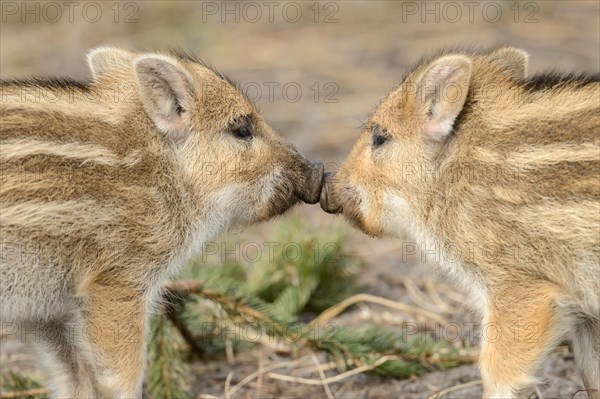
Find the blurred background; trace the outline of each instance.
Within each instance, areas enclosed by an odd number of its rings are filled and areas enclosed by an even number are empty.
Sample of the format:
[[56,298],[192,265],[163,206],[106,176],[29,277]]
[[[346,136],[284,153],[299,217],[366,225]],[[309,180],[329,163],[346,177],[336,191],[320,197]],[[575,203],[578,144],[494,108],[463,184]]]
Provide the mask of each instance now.
[[[530,73],[551,69],[587,72],[600,72],[600,6],[598,1],[507,1],[150,1],[42,2],[2,1],[0,31],[0,77],[5,79],[44,75],[88,79],[90,75],[84,56],[91,47],[103,45],[121,46],[133,50],[164,50],[170,48],[188,50],[232,77],[263,112],[267,120],[308,157],[334,163],[342,160],[357,136],[359,127],[380,100],[422,56],[446,46],[464,45],[484,48],[505,45],[518,46],[530,53]],[[361,277],[368,292],[407,303],[414,299],[403,279],[409,277],[419,287],[424,287],[436,269],[417,257],[404,258],[399,240],[373,240],[347,227],[341,220],[321,212],[318,206],[303,206],[291,212],[304,221],[308,233],[331,229],[345,230],[350,253],[365,264]],[[348,397],[389,397],[401,393],[403,397],[424,397],[445,387],[479,378],[476,365],[466,365],[449,371],[438,371],[411,381],[393,382],[373,376],[358,376],[347,390]],[[562,348],[543,368],[542,377],[550,381],[542,389],[546,398],[572,394],[582,387],[569,351]],[[233,232],[223,239],[241,242],[267,240],[284,218],[243,231]],[[213,394],[218,395],[227,374],[218,368],[203,372],[214,380]],[[284,384],[264,392],[274,395],[289,393],[323,395],[321,387],[316,391],[294,391]],[[482,393],[479,385],[460,390],[456,397],[477,397]],[[449,319],[465,321],[469,313],[458,306]],[[444,295],[453,296],[455,289],[436,281]],[[2,351],[4,360],[20,351]],[[356,320],[367,317],[356,310]],[[255,365],[254,360],[248,360],[251,370]],[[24,364],[36,363],[29,358]]]
[[316,2],[220,1],[76,2],[68,6],[61,2],[2,2],[0,77],[11,78],[32,75],[58,75],[84,79],[90,77],[84,56],[91,47],[108,44],[133,49],[183,49],[191,51],[230,75],[242,85],[271,122],[309,156],[327,159],[339,159],[347,152],[360,124],[377,103],[421,56],[447,46],[470,45],[482,48],[507,44],[521,47],[531,53],[531,72],[552,68],[564,70],[598,71],[600,61],[599,44],[600,26],[598,1],[522,1],[459,2],[346,1]]

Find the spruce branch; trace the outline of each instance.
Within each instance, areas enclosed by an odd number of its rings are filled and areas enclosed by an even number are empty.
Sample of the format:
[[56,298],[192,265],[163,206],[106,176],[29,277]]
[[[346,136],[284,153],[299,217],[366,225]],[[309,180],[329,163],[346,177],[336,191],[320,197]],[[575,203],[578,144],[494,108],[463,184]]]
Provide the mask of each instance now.
[[190,397],[187,385],[189,374],[186,364],[181,356],[180,341],[175,333],[175,329],[170,324],[164,313],[156,316],[151,325],[151,339],[149,344],[148,359],[149,366],[146,379],[147,387],[152,398],[176,399]]
[[[151,323],[151,337],[148,347],[148,370],[145,385],[152,397],[172,399],[190,397],[188,387],[189,373],[186,354],[201,357],[225,351],[225,342],[232,343],[237,350],[266,340],[251,341],[238,333],[232,341],[230,331],[240,332],[240,328],[266,335],[268,340],[292,349],[298,348],[325,351],[332,356],[330,368],[337,367],[341,374],[316,380],[282,376],[271,372],[269,377],[316,385],[329,384],[363,372],[370,372],[398,377],[407,377],[435,369],[445,368],[473,362],[476,356],[468,348],[456,347],[445,341],[439,341],[428,335],[423,339],[406,337],[399,329],[386,326],[373,326],[362,328],[343,326],[333,319],[358,302],[384,306],[442,324],[447,323],[439,314],[419,306],[411,306],[360,292],[363,288],[355,281],[360,264],[345,251],[343,235],[338,233],[319,237],[307,235],[299,222],[292,219],[282,225],[276,236],[283,242],[293,242],[303,255],[292,261],[281,249],[267,259],[250,265],[230,262],[210,266],[199,259],[192,263],[191,278],[167,282],[164,286],[165,305]],[[3,398],[45,398],[48,392],[32,378],[2,372]],[[231,395],[250,380],[246,379],[227,391]]]
[[23,372],[11,369],[5,369],[0,376],[0,385],[2,389],[0,393],[0,398],[5,399],[45,399],[49,397],[50,391],[43,387],[42,383],[38,377],[28,372]]
[[165,307],[165,314],[175,328],[177,328],[182,337],[190,347],[192,354],[198,358],[202,358],[204,354],[204,351],[197,343],[194,336],[182,319],[180,314],[184,311],[185,303],[183,300],[175,300],[167,303]]

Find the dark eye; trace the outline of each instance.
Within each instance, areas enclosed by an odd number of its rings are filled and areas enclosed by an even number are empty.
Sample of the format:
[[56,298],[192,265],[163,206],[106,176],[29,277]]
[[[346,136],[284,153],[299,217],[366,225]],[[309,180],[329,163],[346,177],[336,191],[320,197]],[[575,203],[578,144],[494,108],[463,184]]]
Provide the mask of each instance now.
[[386,142],[388,138],[387,131],[377,124],[375,124],[372,129],[372,147],[375,149],[381,146]]
[[372,139],[372,144],[374,148],[377,148],[384,144],[387,140],[387,136],[386,136],[379,134],[373,134]]
[[229,129],[230,133],[235,137],[239,139],[248,139],[252,138],[253,128],[253,121],[251,116],[243,116],[236,119],[230,124]]
[[247,139],[253,136],[250,130],[247,126],[240,126],[233,129],[232,128],[232,133],[236,138],[241,139]]

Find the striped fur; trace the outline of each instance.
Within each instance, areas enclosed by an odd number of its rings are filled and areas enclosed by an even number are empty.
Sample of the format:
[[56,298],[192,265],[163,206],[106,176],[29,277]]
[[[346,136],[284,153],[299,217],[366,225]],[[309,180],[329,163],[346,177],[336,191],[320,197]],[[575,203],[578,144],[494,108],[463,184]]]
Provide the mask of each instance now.
[[[440,251],[440,266],[465,286],[473,296],[485,323],[496,323],[504,333],[498,342],[482,342],[481,367],[486,397],[513,397],[524,394],[545,354],[564,337],[573,336],[579,366],[590,397],[599,398],[600,362],[600,184],[600,76],[544,74],[526,77],[527,55],[522,50],[508,48],[489,52],[451,52],[424,60],[383,101],[374,112],[365,130],[338,172],[326,181],[321,200],[322,208],[333,213],[341,212],[348,220],[368,234],[410,237],[426,249]],[[536,329],[533,340],[516,340],[510,328],[531,323]],[[446,89],[446,98],[435,98],[430,95]]]
[[[135,54],[121,49],[101,48],[92,51],[88,60],[95,80],[86,83],[63,80],[11,80],[0,84],[0,217],[0,300],[2,324],[18,326],[18,336],[36,345],[54,378],[54,397],[83,398],[105,397],[120,398],[140,397],[145,364],[145,344],[150,314],[160,297],[162,284],[200,250],[203,244],[233,227],[262,221],[282,213],[301,200],[315,203],[322,185],[322,167],[305,159],[294,147],[282,140],[268,125],[254,107],[224,76],[189,58],[162,54]],[[242,121],[252,137],[237,138],[234,131]]]

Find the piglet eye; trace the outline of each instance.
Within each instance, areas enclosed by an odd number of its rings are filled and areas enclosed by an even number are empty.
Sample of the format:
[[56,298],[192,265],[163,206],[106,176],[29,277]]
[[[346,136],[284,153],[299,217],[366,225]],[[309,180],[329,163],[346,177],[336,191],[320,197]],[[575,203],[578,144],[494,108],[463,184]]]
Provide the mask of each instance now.
[[253,128],[253,121],[251,116],[243,116],[234,120],[230,125],[228,131],[235,137],[239,139],[244,139],[244,140],[252,138]]
[[386,136],[379,134],[374,134],[372,137],[372,144],[374,148],[377,148],[383,145],[387,140],[387,136]]
[[372,129],[372,147],[375,149],[381,146],[386,142],[388,138],[387,131],[377,124],[375,124]]
[[253,135],[252,134],[249,128],[245,126],[242,126],[232,129],[232,134],[237,138],[241,139],[245,139],[249,138]]

